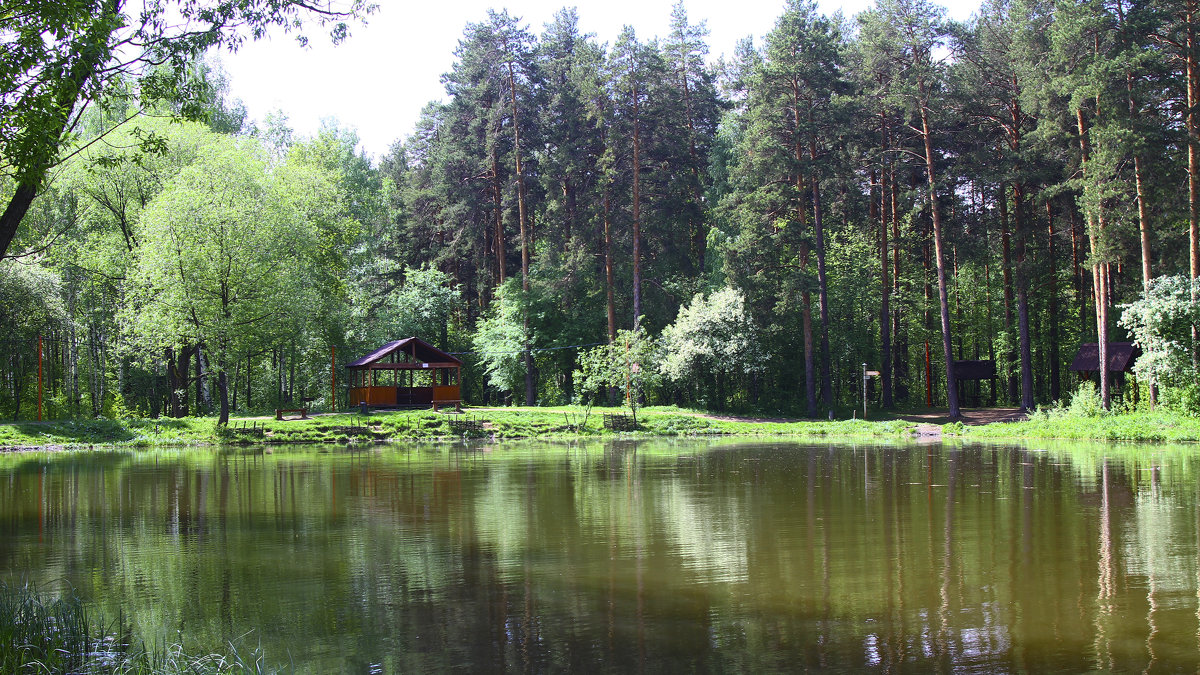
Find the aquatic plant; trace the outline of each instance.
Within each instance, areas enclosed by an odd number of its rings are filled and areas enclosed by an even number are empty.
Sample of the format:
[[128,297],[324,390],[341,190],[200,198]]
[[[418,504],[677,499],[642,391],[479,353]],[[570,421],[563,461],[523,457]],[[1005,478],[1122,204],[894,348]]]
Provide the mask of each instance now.
[[231,644],[227,652],[198,655],[186,653],[181,645],[173,644],[151,649],[134,639],[122,621],[107,622],[101,617],[92,615],[79,597],[73,593],[57,597],[50,597],[27,585],[12,585],[0,581],[0,672],[11,673],[114,675],[235,675],[272,673],[276,670],[266,667],[261,650],[254,650],[247,659]]

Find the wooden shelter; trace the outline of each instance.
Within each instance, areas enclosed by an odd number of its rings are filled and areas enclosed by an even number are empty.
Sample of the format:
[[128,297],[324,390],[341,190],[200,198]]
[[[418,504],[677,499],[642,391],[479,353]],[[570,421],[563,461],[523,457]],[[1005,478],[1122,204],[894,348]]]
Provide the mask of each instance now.
[[981,382],[985,380],[993,380],[996,376],[996,366],[994,360],[956,360],[954,368],[955,378],[958,382],[959,401],[961,406],[967,396],[968,389],[965,382],[972,381],[976,383],[971,396],[974,406],[980,405],[981,395]]
[[461,404],[461,373],[462,361],[416,337],[412,337],[387,343],[373,352],[346,365],[349,382],[349,405],[365,404],[381,407],[421,406],[431,405],[435,411],[442,405],[454,405],[457,409]]
[[[1141,354],[1141,350],[1132,342],[1108,342],[1107,369],[1111,376],[1110,381],[1120,395],[1124,389],[1125,374],[1131,373],[1136,360]],[[1090,380],[1099,370],[1099,350],[1098,343],[1082,343],[1069,369],[1078,373],[1081,381]],[[1135,403],[1138,398],[1138,388],[1132,387]]]
[[[1108,342],[1107,369],[1110,373],[1123,373],[1132,371],[1133,365],[1141,352],[1132,342]],[[1072,371],[1080,372],[1082,377],[1086,379],[1099,370],[1099,348],[1097,343],[1082,343],[1070,367]]]

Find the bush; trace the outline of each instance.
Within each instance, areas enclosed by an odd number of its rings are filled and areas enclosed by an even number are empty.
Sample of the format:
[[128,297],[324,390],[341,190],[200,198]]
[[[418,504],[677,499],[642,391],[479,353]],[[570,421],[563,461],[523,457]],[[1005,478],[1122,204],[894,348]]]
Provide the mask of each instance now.
[[1083,382],[1072,396],[1067,410],[1070,415],[1082,417],[1099,417],[1106,414],[1101,397],[1094,383],[1088,382]]

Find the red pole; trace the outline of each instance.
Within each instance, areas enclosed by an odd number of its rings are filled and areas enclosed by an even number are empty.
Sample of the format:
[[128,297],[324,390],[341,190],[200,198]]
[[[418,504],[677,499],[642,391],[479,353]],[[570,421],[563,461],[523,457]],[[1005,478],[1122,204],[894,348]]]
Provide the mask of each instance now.
[[926,339],[925,344],[926,393],[926,403],[927,407],[932,407],[933,403],[933,396],[931,359],[929,342]]
[[43,401],[43,338],[40,334],[38,337],[38,413],[37,417],[38,421],[42,421]]
[[336,411],[336,348],[331,345],[331,411]]

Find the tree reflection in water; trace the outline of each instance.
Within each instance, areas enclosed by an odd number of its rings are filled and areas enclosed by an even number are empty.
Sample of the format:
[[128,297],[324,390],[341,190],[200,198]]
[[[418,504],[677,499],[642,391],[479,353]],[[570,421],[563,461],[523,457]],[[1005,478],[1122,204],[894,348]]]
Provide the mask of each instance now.
[[899,668],[985,671],[1195,669],[1200,665],[1197,464],[1194,450],[1053,448],[1037,452],[998,446],[864,445],[676,441],[638,444],[388,447],[361,449],[192,450],[0,456],[0,567],[6,575],[56,589],[71,585],[111,616],[124,616],[147,642],[181,641],[200,650],[240,640],[303,672],[446,669],[634,671]]

